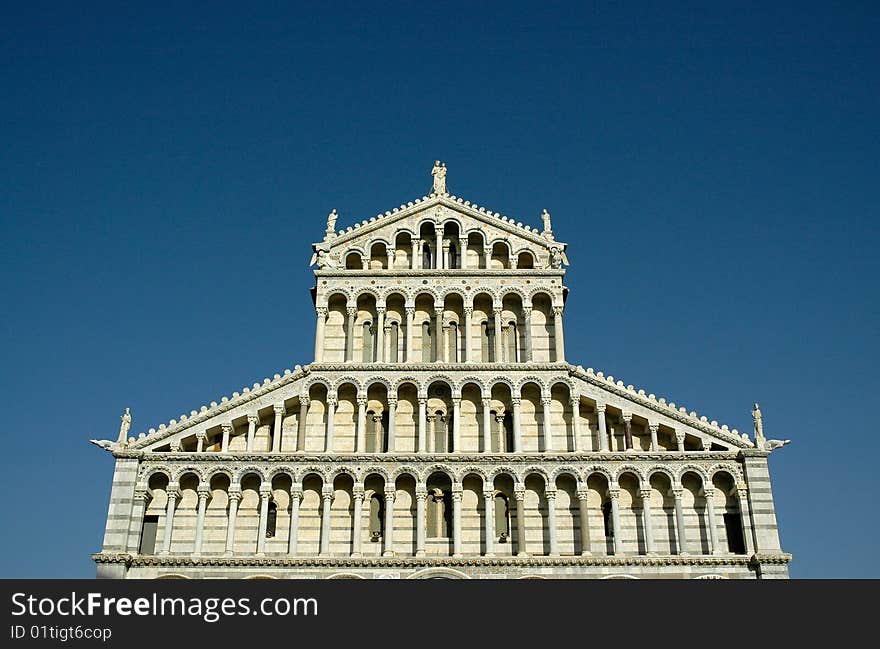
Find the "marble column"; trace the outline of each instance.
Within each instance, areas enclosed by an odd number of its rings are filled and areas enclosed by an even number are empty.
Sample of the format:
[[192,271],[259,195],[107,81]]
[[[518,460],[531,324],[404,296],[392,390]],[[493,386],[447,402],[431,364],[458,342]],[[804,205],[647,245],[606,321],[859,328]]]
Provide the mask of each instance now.
[[483,444],[482,453],[491,453],[491,399],[482,399],[483,429]]
[[333,453],[334,438],[335,410],[337,404],[336,397],[327,397],[327,419],[325,445],[324,453]]
[[528,306],[523,307],[523,315],[525,339],[525,345],[524,362],[532,362],[533,360],[532,326],[532,307]]
[[259,492],[260,498],[260,507],[259,526],[258,531],[256,556],[262,556],[265,554],[265,545],[268,516],[268,506],[272,493],[270,487],[261,485]]
[[467,363],[471,363],[474,362],[472,347],[471,336],[473,307],[464,307],[464,328],[463,335],[464,357],[462,360]]
[[709,553],[713,555],[721,554],[721,549],[719,545],[718,537],[717,524],[715,515],[714,500],[714,486],[707,489],[704,488],[703,493],[706,503],[707,526],[709,530],[709,536],[710,544]]
[[578,489],[577,496],[579,504],[581,543],[582,549],[581,556],[591,556],[591,548],[590,521],[588,505],[588,489]]
[[151,497],[145,486],[135,488],[132,505],[131,522],[129,526],[126,546],[127,550],[130,554],[139,554],[142,531],[142,524],[144,512]]
[[249,453],[253,451],[254,442],[256,427],[259,422],[259,416],[255,413],[247,416],[248,426],[246,451]]
[[491,269],[492,251],[491,247],[483,247],[484,269]]
[[613,540],[614,555],[618,556],[622,555],[622,532],[620,524],[619,507],[619,489],[615,487],[608,490],[608,495],[610,499],[611,505]]
[[406,355],[405,362],[410,363],[415,362],[413,347],[413,322],[415,309],[412,307],[405,307],[406,317],[406,330],[405,334],[406,344]]
[[500,305],[493,310],[494,334],[494,355],[493,360],[496,364],[502,362],[502,320],[501,322],[502,310]]
[[391,330],[392,328],[390,323],[386,321],[384,325],[384,341],[382,353],[383,363],[392,363],[391,346]]
[[[453,398],[453,447],[450,451],[457,453],[461,453],[460,422],[460,409],[461,399],[456,397],[457,398]],[[448,452],[451,449],[447,449]]]
[[324,344],[325,334],[325,326],[328,313],[328,309],[325,307],[316,307],[316,314],[317,318],[314,351],[315,361],[319,362],[323,361]]
[[605,404],[597,404],[596,407],[597,415],[598,429],[597,433],[599,444],[599,450],[606,452],[610,450],[608,439],[605,417],[606,408]]
[[166,491],[167,495],[167,500],[165,520],[164,536],[162,548],[159,554],[167,556],[170,552],[172,533],[176,506],[176,502],[179,496],[179,486],[174,483],[170,483],[167,487]]
[[198,505],[196,527],[194,547],[193,553],[196,557],[200,555],[203,542],[204,527],[207,503],[211,495],[211,489],[206,485],[199,485],[197,490],[198,500]]
[[555,342],[556,362],[565,362],[563,327],[562,315],[563,311],[563,307],[553,307],[554,317],[554,332]]
[[580,429],[580,399],[579,395],[573,395],[570,402],[572,425],[573,447],[573,451],[577,453],[582,451],[582,447]]
[[291,507],[289,527],[288,546],[288,554],[294,557],[297,553],[297,548],[299,521],[299,517],[300,503],[303,496],[303,493],[299,485],[295,485],[290,488]]
[[484,555],[489,557],[494,556],[494,547],[496,532],[495,533],[494,492],[491,488],[483,491],[484,505],[485,551]]
[[281,448],[282,429],[283,417],[287,412],[283,403],[274,405],[274,420],[272,446],[272,453],[279,453]]
[[225,556],[234,556],[234,551],[235,532],[237,517],[238,505],[242,497],[240,490],[232,490],[228,493],[229,505]]
[[376,326],[376,341],[374,362],[383,363],[387,361],[387,357],[385,356],[384,327],[385,307],[377,307]]
[[435,421],[436,423],[436,415],[428,414],[426,416],[426,434],[427,432],[426,452],[432,455],[435,451],[436,433]]
[[468,239],[465,237],[459,239],[459,265],[461,269],[468,269],[467,253],[467,249]]
[[685,452],[684,442],[685,440],[685,433],[682,431],[675,431],[676,442],[677,446],[677,452]]
[[649,427],[651,439],[651,448],[652,452],[659,452],[658,432],[659,428],[659,423],[649,423]]
[[656,553],[655,548],[653,532],[653,526],[651,508],[651,503],[652,489],[641,489],[640,496],[642,502],[643,520],[643,524],[645,535],[645,544],[646,554],[651,555]]
[[447,269],[451,267],[450,264],[449,254],[450,244],[448,241],[444,241],[441,246],[442,254],[440,255],[441,265],[440,267],[443,269]]
[[230,423],[221,425],[222,432],[222,436],[221,453],[229,453],[229,444],[231,435],[233,431],[233,425]]
[[357,399],[358,412],[357,416],[356,443],[356,452],[360,454],[365,453],[366,431],[366,408],[367,398],[359,396]]
[[631,426],[632,418],[632,414],[627,412],[623,412],[622,417],[624,425],[624,429],[625,451],[633,451],[633,442]]
[[362,534],[363,503],[365,495],[363,487],[358,488],[357,485],[353,491],[354,509],[353,507],[352,540],[352,548],[351,557],[360,557],[362,554],[361,550]]
[[388,453],[394,453],[396,448],[395,440],[396,434],[396,410],[398,402],[396,398],[389,398],[388,401],[389,414],[388,419]]
[[387,261],[387,269],[394,269],[396,261],[396,249],[392,247],[386,249]]
[[393,526],[394,514],[395,490],[393,485],[387,485],[384,493],[385,501],[384,540],[384,545],[383,556],[394,556],[394,543],[393,536],[394,524]]
[[544,452],[551,452],[555,450],[554,446],[550,407],[551,399],[544,397],[546,398],[542,398],[542,405],[543,415],[542,419],[544,442]]
[[545,496],[547,503],[550,549],[549,556],[559,556],[558,547],[556,513],[556,489],[545,489]]
[[677,536],[676,541],[679,555],[683,555],[688,554],[685,527],[682,504],[683,489],[673,487],[671,490],[674,500],[674,504]]
[[305,451],[306,431],[306,427],[310,402],[310,398],[302,397],[300,399],[300,412],[298,422],[298,432],[294,447],[296,451]]
[[421,557],[425,556],[426,520],[425,513],[425,507],[427,496],[427,492],[424,486],[420,485],[416,491],[417,510],[416,529],[416,556]]
[[462,535],[461,514],[462,491],[460,485],[454,485],[452,493],[453,511],[453,557],[461,557],[461,533]]
[[197,442],[197,447],[196,452],[200,453],[204,452],[205,446],[207,439],[207,434],[204,432],[200,432],[196,434]]
[[412,254],[411,265],[413,270],[421,269],[422,259],[422,250],[421,239],[417,238],[412,240]]
[[332,485],[325,485],[322,489],[322,508],[319,556],[325,557],[329,556],[330,540],[331,518],[331,506],[334,498],[334,494]]
[[445,362],[445,343],[443,335],[443,315],[444,311],[441,307],[440,309],[435,309],[434,328],[434,362]]
[[517,539],[518,547],[517,556],[528,556],[526,550],[525,508],[524,510],[525,488],[514,488],[514,495],[516,503],[517,517]]
[[752,532],[751,518],[749,514],[750,511],[747,490],[744,488],[737,488],[737,494],[738,504],[746,554],[750,556],[754,554],[755,550],[755,545]]
[[426,410],[427,398],[418,397],[418,453],[426,453]]
[[347,318],[346,341],[345,354],[344,356],[345,362],[354,362],[353,346],[355,323],[357,311],[356,307],[347,307]]
[[519,453],[523,452],[521,429],[521,399],[518,397],[512,397],[513,415],[513,438],[514,446],[513,450],[515,453]]

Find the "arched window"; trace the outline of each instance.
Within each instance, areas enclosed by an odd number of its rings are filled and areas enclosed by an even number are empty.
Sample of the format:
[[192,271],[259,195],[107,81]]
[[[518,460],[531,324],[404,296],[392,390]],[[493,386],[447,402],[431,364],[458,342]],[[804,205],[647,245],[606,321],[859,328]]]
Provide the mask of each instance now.
[[433,346],[432,341],[432,336],[433,332],[430,321],[425,321],[422,326],[422,358],[423,362],[432,362],[432,350]]
[[496,538],[499,542],[504,543],[509,542],[510,532],[510,520],[509,501],[505,495],[499,492],[495,494],[494,499],[495,531]]
[[491,362],[491,355],[492,347],[490,337],[489,321],[484,321],[481,325],[481,356],[482,362]]
[[504,415],[503,426],[504,436],[503,436],[505,447],[501,450],[504,452],[513,452],[514,448],[513,439],[513,423],[512,414],[510,411],[506,411]]
[[266,538],[272,538],[276,535],[277,519],[277,506],[275,502],[270,502],[268,505],[266,532],[265,534]]
[[363,323],[363,341],[362,358],[363,362],[368,363],[373,361],[374,357],[373,353],[374,341],[372,322],[368,321]]
[[460,261],[457,247],[454,243],[450,244],[449,251],[449,268],[453,269],[460,268]]
[[744,540],[741,518],[739,512],[723,513],[723,520],[725,528],[727,540],[728,552],[735,554],[745,554],[746,550]]
[[384,498],[379,494],[374,493],[370,498],[369,521],[370,542],[379,542],[383,534],[385,513],[384,509]]
[[445,453],[451,446],[447,446],[448,442],[448,432],[451,428],[444,412],[439,410],[435,412],[434,423],[434,447],[436,453]]
[[455,363],[459,362],[459,352],[458,345],[459,347],[458,324],[452,321],[449,328],[449,346],[448,348],[449,362]]
[[450,538],[452,508],[451,503],[451,492],[446,491],[436,488],[429,491],[426,510],[426,527],[427,537],[432,538]]
[[434,267],[433,262],[434,261],[432,251],[429,243],[423,243],[422,262],[422,268],[426,269],[430,269]]
[[391,324],[389,345],[390,347],[390,357],[387,362],[395,363],[399,362],[398,350],[400,334],[400,325],[396,321]]

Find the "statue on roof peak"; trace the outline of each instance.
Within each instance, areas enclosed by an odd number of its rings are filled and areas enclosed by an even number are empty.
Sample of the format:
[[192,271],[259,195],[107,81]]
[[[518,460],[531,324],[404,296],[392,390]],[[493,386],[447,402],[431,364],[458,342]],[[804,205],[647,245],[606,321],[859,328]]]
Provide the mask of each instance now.
[[327,222],[324,240],[327,241],[336,237],[335,226],[338,216],[337,211],[334,207],[327,217]]
[[437,159],[431,173],[433,177],[433,184],[432,193],[439,195],[447,194],[446,181],[446,175],[447,171],[445,163],[442,163]]

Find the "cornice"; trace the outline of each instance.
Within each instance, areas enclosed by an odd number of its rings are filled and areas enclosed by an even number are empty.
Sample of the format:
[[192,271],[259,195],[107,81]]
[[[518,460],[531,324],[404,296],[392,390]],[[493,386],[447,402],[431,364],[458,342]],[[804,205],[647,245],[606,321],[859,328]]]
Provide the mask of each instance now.
[[476,372],[489,372],[494,379],[500,372],[515,372],[527,374],[537,372],[554,372],[567,371],[570,366],[565,362],[555,363],[446,363],[442,362],[396,363],[368,363],[348,362],[338,363],[316,362],[308,366],[311,373],[324,372],[355,372],[373,374],[380,372],[391,372],[403,374],[410,374],[416,372],[427,374],[435,374],[439,372],[453,372],[465,374],[472,374]]
[[325,268],[312,271],[318,277],[342,277],[346,278],[359,277],[380,277],[384,278],[401,277],[436,277],[440,276],[459,277],[488,277],[495,278],[508,276],[543,277],[563,277],[566,273],[566,269],[562,268],[558,269],[549,268],[545,269],[409,269],[398,268],[390,269],[333,269]]

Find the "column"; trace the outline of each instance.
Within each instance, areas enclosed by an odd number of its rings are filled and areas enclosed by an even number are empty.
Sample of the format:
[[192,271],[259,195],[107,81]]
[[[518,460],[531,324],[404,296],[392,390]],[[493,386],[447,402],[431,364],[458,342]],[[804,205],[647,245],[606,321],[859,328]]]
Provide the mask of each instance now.
[[325,453],[333,453],[334,429],[335,408],[337,404],[336,398],[328,396],[327,401],[327,419],[326,430]]
[[387,362],[387,356],[385,356],[384,320],[385,314],[385,307],[377,307],[376,328],[376,349],[375,362],[382,363]]
[[353,538],[351,557],[361,557],[362,520],[363,504],[365,494],[362,486],[355,486],[353,493],[354,502],[352,540]]
[[129,553],[138,555],[142,531],[142,525],[143,515],[148,501],[150,497],[146,487],[136,487],[134,492],[131,517],[131,523],[135,524],[136,528],[132,530],[132,524],[129,525],[127,541],[126,547]]
[[577,496],[579,503],[581,541],[582,551],[581,556],[591,556],[591,545],[590,524],[588,504],[588,489],[582,488],[577,490]]
[[580,423],[580,417],[579,413],[580,399],[579,395],[573,395],[570,400],[570,404],[572,415],[572,425],[573,445],[573,449],[576,453],[581,452]]
[[464,307],[464,329],[463,334],[464,356],[463,361],[467,363],[473,362],[473,355],[471,337],[473,307]]
[[453,505],[453,557],[461,557],[461,512],[462,492],[461,485],[453,485],[452,497]]
[[651,503],[652,489],[641,489],[640,496],[642,502],[643,518],[643,524],[645,532],[645,542],[646,554],[650,555],[655,554],[655,550],[651,509]]
[[424,485],[418,485],[416,491],[417,508],[416,533],[416,556],[421,557],[425,556],[425,546],[426,526],[425,507],[427,495],[426,489]]
[[322,489],[322,513],[320,539],[320,547],[319,556],[329,556],[331,510],[331,506],[334,496],[332,485],[325,485]]
[[551,399],[544,397],[546,398],[542,398],[543,420],[544,448],[544,452],[552,452],[554,449],[551,418],[550,407]]
[[721,554],[721,549],[719,546],[717,529],[714,506],[714,487],[710,487],[707,491],[704,487],[703,492],[706,502],[707,526],[709,530],[710,544],[709,553],[713,555]]
[[396,258],[396,250],[394,247],[386,248],[387,264],[387,268],[392,270],[395,266]]
[[513,450],[515,453],[519,453],[523,451],[522,444],[520,423],[521,419],[521,399],[518,397],[512,397],[513,413],[513,438],[514,446]]
[[450,267],[449,260],[449,253],[450,243],[447,241],[443,241],[441,246],[442,252],[440,259],[441,263],[439,267],[443,269],[447,269]]
[[483,490],[484,504],[485,550],[484,556],[494,556],[494,543],[496,535],[494,521],[495,516],[494,509],[494,491],[490,489]]
[[651,448],[652,452],[659,452],[659,447],[658,437],[659,423],[649,423],[649,427],[651,438]]
[[358,395],[357,402],[358,407],[356,437],[356,453],[365,453],[366,429],[366,408],[367,398]]
[[287,413],[284,404],[274,404],[274,420],[272,446],[272,453],[279,453],[281,446],[283,416]]
[[517,519],[517,535],[518,549],[517,556],[527,556],[526,547],[525,513],[524,506],[525,490],[523,486],[514,489],[514,496],[516,501]]
[[305,451],[306,432],[306,428],[308,413],[310,402],[309,398],[305,397],[300,397],[300,412],[298,422],[298,433],[295,446],[295,451]]
[[610,451],[608,440],[605,418],[605,414],[606,408],[605,404],[596,403],[598,427],[597,436],[598,436],[600,451]]
[[418,397],[418,453],[426,453],[426,408],[427,398]]
[[294,557],[297,553],[297,541],[299,522],[299,514],[300,504],[303,494],[300,485],[295,485],[290,488],[291,507],[288,546],[288,554]]
[[396,422],[396,418],[397,398],[389,398],[388,401],[389,414],[388,421],[388,453],[395,453]]
[[460,269],[468,269],[467,254],[467,247],[468,239],[465,237],[459,239],[459,249]]
[[325,307],[316,307],[317,318],[315,340],[315,361],[319,362],[323,361],[323,356],[325,332],[325,326],[328,313],[328,309]]
[[489,269],[491,266],[492,248],[484,246],[483,250],[484,264],[484,269]]
[[236,488],[228,493],[229,503],[227,532],[225,556],[233,556],[234,552],[234,543],[238,504],[241,500],[242,496],[240,490]]
[[421,240],[417,238],[412,239],[412,253],[411,266],[413,270],[420,269],[421,267]]
[[353,343],[355,323],[356,315],[357,311],[356,307],[347,307],[347,321],[346,342],[345,357],[344,355],[345,362],[353,362],[354,358],[353,353]]
[[676,541],[679,555],[687,554],[686,545],[686,537],[685,528],[682,505],[683,488],[679,487],[673,487],[670,491],[674,498],[674,504],[676,524],[677,537]]
[[247,416],[248,425],[247,442],[246,448],[248,453],[253,451],[254,440],[256,428],[259,421],[259,416],[255,413]]
[[405,307],[406,317],[406,330],[405,334],[406,342],[406,355],[405,362],[410,363],[415,362],[413,347],[413,322],[415,307]]
[[393,528],[395,490],[393,485],[386,485],[384,494],[385,498],[384,542],[383,556],[394,556]]
[[198,496],[198,506],[195,539],[193,554],[197,556],[201,554],[202,545],[207,502],[211,494],[210,488],[206,485],[199,485],[197,492]]
[[685,452],[684,442],[685,440],[685,433],[682,431],[675,431],[676,442],[677,446],[677,452]]
[[493,359],[496,364],[502,362],[502,331],[501,316],[502,314],[500,306],[493,310],[494,324],[494,355]]
[[447,363],[454,362],[455,350],[451,344],[450,335],[450,323],[443,324],[443,331],[441,340],[443,348],[441,356],[442,362]]
[[702,450],[705,452],[711,452],[711,439],[707,438],[705,438],[701,440]]
[[177,498],[179,497],[178,485],[174,483],[170,483],[167,487],[167,500],[164,535],[162,549],[159,554],[167,556],[170,552],[173,524]]
[[744,539],[744,546],[746,550],[746,554],[750,556],[755,553],[755,546],[753,538],[751,520],[749,513],[749,506],[747,490],[744,488],[738,488],[737,493],[738,503]]
[[564,362],[565,360],[564,348],[563,325],[562,319],[563,307],[553,307],[554,317],[554,332],[555,342],[556,362]]
[[525,347],[523,351],[523,362],[531,362],[533,358],[531,325],[532,313],[532,307],[528,306],[523,306],[523,322],[525,337]]
[[622,553],[622,538],[619,513],[619,489],[615,487],[608,490],[608,494],[611,504],[613,543],[614,555],[619,557]]
[[450,451],[457,453],[461,453],[460,428],[460,409],[461,399],[454,396],[453,401],[453,447]]
[[257,540],[257,548],[256,555],[261,556],[265,554],[265,543],[267,527],[268,511],[268,507],[272,492],[268,485],[261,485],[259,490],[260,500],[260,509],[259,526]]
[[433,357],[434,362],[443,362],[445,353],[445,346],[443,338],[443,308],[435,309],[434,336],[434,359]]
[[196,452],[200,453],[204,452],[205,443],[207,439],[207,434],[204,432],[200,432],[196,434],[197,442],[197,447]]
[[222,432],[222,436],[221,453],[229,453],[229,443],[231,435],[233,430],[233,425],[229,423],[221,425]]
[[391,324],[386,321],[384,325],[383,335],[384,333],[384,343],[382,351],[382,358],[384,363],[390,363],[392,358],[391,351]]
[[482,453],[491,453],[491,400],[484,398],[482,401],[483,427],[483,444]]
[[556,517],[556,489],[545,489],[545,497],[547,501],[550,548],[549,556],[558,556],[558,543]]
[[628,451],[633,451],[633,442],[631,426],[632,414],[628,412],[623,412],[622,418],[624,423],[624,428],[625,450]]

